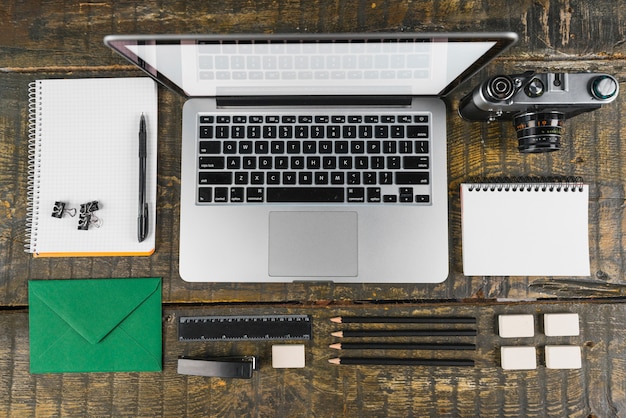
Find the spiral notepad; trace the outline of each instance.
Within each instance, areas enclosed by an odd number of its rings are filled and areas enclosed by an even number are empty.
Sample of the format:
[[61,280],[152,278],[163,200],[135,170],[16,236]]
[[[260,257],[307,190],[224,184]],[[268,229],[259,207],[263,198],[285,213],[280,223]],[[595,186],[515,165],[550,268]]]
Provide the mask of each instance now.
[[466,183],[461,185],[463,264],[464,275],[527,276],[586,276],[590,275],[588,232],[588,187],[579,179],[560,178],[544,179],[503,179],[499,181]]
[[[37,80],[29,85],[29,182],[26,251],[36,256],[148,255],[154,251],[155,240],[157,139],[157,89],[154,80],[143,78],[109,78]],[[149,235],[141,244],[137,238],[138,192],[138,140],[139,122],[142,112],[147,119],[147,183],[146,194],[149,204]],[[79,216],[70,217],[71,208],[79,210],[80,205],[97,200],[100,208],[94,213],[99,221],[85,230],[78,230]],[[51,217],[56,202],[65,202],[67,210],[62,218]]]

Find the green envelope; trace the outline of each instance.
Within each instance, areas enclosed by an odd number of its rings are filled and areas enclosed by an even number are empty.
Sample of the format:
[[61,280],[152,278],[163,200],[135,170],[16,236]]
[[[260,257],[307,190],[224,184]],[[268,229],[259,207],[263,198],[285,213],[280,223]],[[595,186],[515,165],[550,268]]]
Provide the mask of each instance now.
[[34,373],[96,372],[117,372],[162,371],[162,333],[161,278],[143,279],[91,279],[43,280],[29,281],[30,371]]

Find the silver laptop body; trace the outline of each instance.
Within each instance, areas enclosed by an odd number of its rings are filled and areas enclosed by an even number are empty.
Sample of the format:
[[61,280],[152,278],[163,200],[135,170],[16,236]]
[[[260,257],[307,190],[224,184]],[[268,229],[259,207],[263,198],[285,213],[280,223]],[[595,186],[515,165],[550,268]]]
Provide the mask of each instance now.
[[306,280],[343,282],[434,283],[447,279],[449,266],[446,134],[446,106],[441,98],[517,40],[515,33],[459,34],[332,34],[328,35],[155,35],[106,36],[105,43],[169,88],[189,98],[184,105],[182,127],[180,243],[180,276],[189,282],[285,282]]

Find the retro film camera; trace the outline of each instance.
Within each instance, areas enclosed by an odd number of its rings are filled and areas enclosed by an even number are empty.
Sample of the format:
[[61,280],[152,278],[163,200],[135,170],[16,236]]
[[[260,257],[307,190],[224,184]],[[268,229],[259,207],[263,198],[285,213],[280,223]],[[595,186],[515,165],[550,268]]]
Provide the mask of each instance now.
[[498,75],[490,78],[477,87],[460,101],[459,113],[465,120],[480,121],[512,120],[517,133],[519,151],[523,153],[535,153],[559,150],[564,120],[582,113],[595,110],[616,99],[619,91],[619,84],[613,76],[605,74],[589,73],[566,74],[562,73],[537,73],[531,71],[516,75]]

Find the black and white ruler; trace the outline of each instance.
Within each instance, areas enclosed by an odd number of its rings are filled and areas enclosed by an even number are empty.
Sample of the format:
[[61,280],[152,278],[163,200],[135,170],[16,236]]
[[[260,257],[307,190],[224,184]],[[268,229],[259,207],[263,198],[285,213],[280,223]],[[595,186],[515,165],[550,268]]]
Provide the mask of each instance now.
[[178,334],[179,340],[183,342],[198,341],[236,341],[259,340],[310,340],[312,327],[311,318],[307,315],[240,315],[238,316],[185,316],[179,318]]

